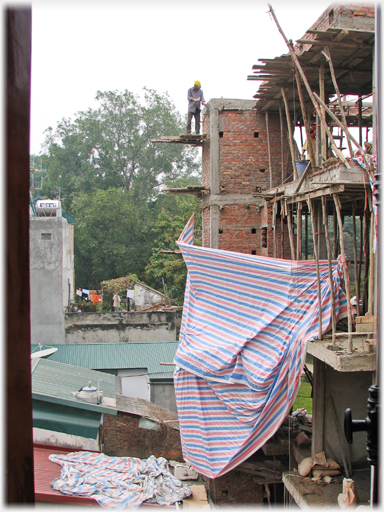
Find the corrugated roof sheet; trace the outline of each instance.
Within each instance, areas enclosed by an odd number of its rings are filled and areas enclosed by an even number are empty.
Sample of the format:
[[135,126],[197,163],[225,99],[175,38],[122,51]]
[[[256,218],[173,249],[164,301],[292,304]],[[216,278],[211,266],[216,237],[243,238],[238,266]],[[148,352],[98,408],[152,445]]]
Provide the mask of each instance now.
[[[172,363],[178,346],[178,342],[144,342],[142,343],[121,343],[69,344],[49,345],[58,349],[48,360],[69,364],[74,366],[96,370],[111,370],[141,368],[148,368],[148,372],[150,380],[154,380],[173,379],[174,366],[170,366],[160,365],[160,362]],[[33,344],[31,352],[35,352],[39,347]]]
[[106,410],[107,405],[93,405],[79,401],[73,394],[78,391],[84,386],[88,386],[88,382],[91,381],[92,385],[97,387],[98,383],[98,379],[100,379],[99,388],[105,398],[116,400],[115,383],[115,376],[110,374],[92,370],[82,367],[66,364],[48,359],[39,359],[32,371],[32,394],[34,398],[38,397],[43,400],[51,400],[57,403],[72,402],[74,406],[78,405],[80,407],[92,410]]
[[38,446],[34,445],[33,451],[34,457],[34,474],[35,498],[37,502],[47,502],[52,504],[56,503],[61,504],[82,506],[86,505],[91,506],[99,506],[96,501],[88,497],[66,495],[53,489],[50,484],[56,478],[60,477],[62,467],[58,464],[54,463],[49,460],[49,455],[54,454],[64,454],[76,451],[71,448],[48,446]]

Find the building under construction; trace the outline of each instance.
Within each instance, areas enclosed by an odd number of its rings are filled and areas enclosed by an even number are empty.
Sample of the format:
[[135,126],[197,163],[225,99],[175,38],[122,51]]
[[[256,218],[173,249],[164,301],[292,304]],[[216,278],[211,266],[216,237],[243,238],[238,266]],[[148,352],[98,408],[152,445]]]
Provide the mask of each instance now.
[[[290,260],[314,260],[317,266],[320,295],[319,261],[328,261],[331,281],[331,261],[340,258],[343,266],[343,286],[347,299],[347,318],[337,321],[333,296],[331,327],[324,333],[320,309],[317,339],[307,343],[307,352],[314,360],[309,374],[313,387],[313,406],[312,425],[303,429],[312,441],[310,447],[300,447],[280,432],[263,447],[264,455],[286,454],[288,462],[280,480],[264,465],[243,465],[210,482],[213,501],[218,504],[293,501],[300,506],[336,506],[342,490],[342,480],[317,482],[294,471],[304,459],[321,454],[337,462],[342,476],[352,479],[353,494],[363,503],[377,503],[377,430],[377,376],[376,367],[377,345],[377,195],[378,185],[377,162],[377,92],[375,33],[375,6],[366,4],[332,4],[302,37],[294,43],[284,33],[271,6],[269,11],[276,24],[276,37],[284,37],[288,53],[273,59],[259,59],[248,79],[261,82],[253,100],[211,99],[203,111],[203,135],[189,135],[159,139],[155,143],[181,143],[202,147],[202,186],[183,189],[169,189],[168,193],[191,193],[201,198],[203,247]],[[253,473],[253,500],[248,482],[246,493],[240,482]],[[284,499],[275,489],[284,483]],[[304,159],[301,148],[311,139]],[[355,422],[355,418],[366,419],[368,398],[368,422]],[[346,416],[347,441],[344,431],[345,410]]]

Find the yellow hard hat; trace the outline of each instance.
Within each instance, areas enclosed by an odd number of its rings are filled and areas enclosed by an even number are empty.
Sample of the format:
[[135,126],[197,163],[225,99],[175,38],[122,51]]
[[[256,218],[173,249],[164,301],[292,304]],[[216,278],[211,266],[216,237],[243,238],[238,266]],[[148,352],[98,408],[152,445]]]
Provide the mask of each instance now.
[[196,80],[194,83],[195,86],[201,86],[201,85],[200,81]]

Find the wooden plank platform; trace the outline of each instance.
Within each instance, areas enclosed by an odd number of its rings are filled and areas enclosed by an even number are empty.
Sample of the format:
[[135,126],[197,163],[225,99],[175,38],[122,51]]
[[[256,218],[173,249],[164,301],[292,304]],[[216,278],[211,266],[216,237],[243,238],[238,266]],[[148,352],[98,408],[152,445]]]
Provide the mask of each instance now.
[[207,137],[207,134],[189,134],[185,133],[187,134],[183,134],[175,136],[163,136],[158,139],[152,139],[151,142],[154,143],[167,143],[186,144],[196,146],[202,146],[204,141]]

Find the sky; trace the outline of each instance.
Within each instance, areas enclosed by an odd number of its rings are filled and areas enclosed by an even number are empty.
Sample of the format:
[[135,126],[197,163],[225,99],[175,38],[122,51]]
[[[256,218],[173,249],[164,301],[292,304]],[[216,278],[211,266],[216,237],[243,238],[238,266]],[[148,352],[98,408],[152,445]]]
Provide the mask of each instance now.
[[[75,119],[77,112],[98,107],[95,98],[97,91],[130,91],[141,96],[144,86],[161,94],[168,93],[177,110],[184,116],[187,111],[187,91],[197,79],[201,82],[206,101],[216,98],[252,99],[260,82],[246,80],[252,73],[252,66],[261,58],[272,58],[288,53],[288,49],[272,18],[266,1],[252,0],[173,0],[77,1],[36,0],[32,5],[32,72],[31,95],[31,153],[39,155],[45,138],[44,131],[49,127],[55,128],[62,118]],[[287,38],[294,41],[303,35],[332,2],[329,1],[275,0],[271,5]]]

